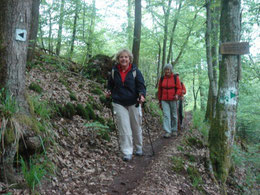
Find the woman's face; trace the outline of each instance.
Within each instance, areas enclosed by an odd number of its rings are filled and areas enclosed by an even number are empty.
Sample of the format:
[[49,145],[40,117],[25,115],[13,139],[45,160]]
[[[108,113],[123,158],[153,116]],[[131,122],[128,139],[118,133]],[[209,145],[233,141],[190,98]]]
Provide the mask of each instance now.
[[168,68],[165,69],[165,74],[166,76],[170,76],[171,74],[171,70]]
[[120,66],[124,68],[125,66],[125,68],[129,66],[130,62],[130,59],[128,53],[124,52],[122,52],[119,57],[119,64],[122,65]]

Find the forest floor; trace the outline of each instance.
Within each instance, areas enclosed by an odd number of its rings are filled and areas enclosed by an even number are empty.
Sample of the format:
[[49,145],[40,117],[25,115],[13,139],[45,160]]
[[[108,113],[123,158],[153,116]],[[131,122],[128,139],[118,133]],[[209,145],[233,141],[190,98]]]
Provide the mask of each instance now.
[[[134,156],[130,162],[124,162],[119,151],[116,131],[109,132],[110,140],[103,139],[97,130],[88,128],[84,125],[94,122],[82,118],[76,114],[72,119],[61,117],[55,117],[50,120],[54,131],[55,143],[46,148],[46,156],[50,162],[50,166],[53,170],[53,174],[48,174],[46,180],[43,180],[37,190],[41,194],[56,195],[83,194],[81,195],[94,194],[101,195],[127,194],[166,195],[181,194],[220,194],[219,188],[217,184],[213,182],[208,170],[207,147],[201,134],[198,130],[194,129],[192,125],[192,116],[191,112],[186,112],[183,128],[178,136],[167,139],[163,138],[163,132],[161,120],[154,110],[143,113],[143,119],[144,155],[140,157]],[[41,64],[27,71],[27,87],[33,82],[38,83],[44,90],[40,95],[28,89],[30,95],[39,97],[42,100],[63,104],[70,102],[75,104],[80,103],[84,104],[93,99],[101,105],[101,109],[95,109],[95,114],[101,116],[107,120],[112,119],[111,110],[102,104],[99,99],[99,95],[93,94],[92,89],[97,86],[103,88],[103,85],[71,73],[62,71],[55,66],[45,64]],[[6,185],[0,183],[0,194],[10,192],[13,194],[29,194],[28,189],[6,189]],[[240,194],[239,188],[236,188],[228,183],[228,194]],[[77,100],[71,100],[69,96],[72,90],[75,95],[76,93]],[[153,147],[155,154],[153,155],[151,144],[149,139],[148,128],[151,138]],[[157,101],[150,97],[150,101]]]

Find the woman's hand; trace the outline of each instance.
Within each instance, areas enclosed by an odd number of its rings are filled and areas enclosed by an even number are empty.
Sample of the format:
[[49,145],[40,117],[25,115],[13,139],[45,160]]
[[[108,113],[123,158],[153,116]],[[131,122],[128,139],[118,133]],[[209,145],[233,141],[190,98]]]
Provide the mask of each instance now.
[[145,97],[142,95],[140,95],[139,103],[140,102],[141,103],[145,102]]
[[111,94],[111,91],[105,91],[105,94],[106,98],[110,98]]

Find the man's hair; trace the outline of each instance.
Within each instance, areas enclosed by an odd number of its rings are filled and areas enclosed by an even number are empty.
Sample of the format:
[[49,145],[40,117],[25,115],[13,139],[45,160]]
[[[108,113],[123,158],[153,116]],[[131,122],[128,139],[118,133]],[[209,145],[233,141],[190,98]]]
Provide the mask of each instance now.
[[115,56],[115,59],[118,64],[119,62],[119,58],[121,54],[125,52],[126,53],[128,54],[130,61],[131,64],[133,61],[133,56],[132,52],[131,52],[127,49],[122,49],[119,51],[118,52]]

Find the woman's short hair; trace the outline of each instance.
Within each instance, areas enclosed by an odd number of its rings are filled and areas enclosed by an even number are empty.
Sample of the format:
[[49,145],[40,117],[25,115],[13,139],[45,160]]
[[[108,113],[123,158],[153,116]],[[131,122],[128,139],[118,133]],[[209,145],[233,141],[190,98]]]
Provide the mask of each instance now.
[[130,62],[131,64],[133,61],[133,56],[132,52],[131,52],[127,49],[122,49],[119,51],[118,52],[115,57],[116,62],[119,63],[119,58],[121,54],[125,52],[126,53],[128,54]]
[[170,64],[166,64],[163,69],[165,70],[166,69],[170,69],[172,72],[172,65]]

